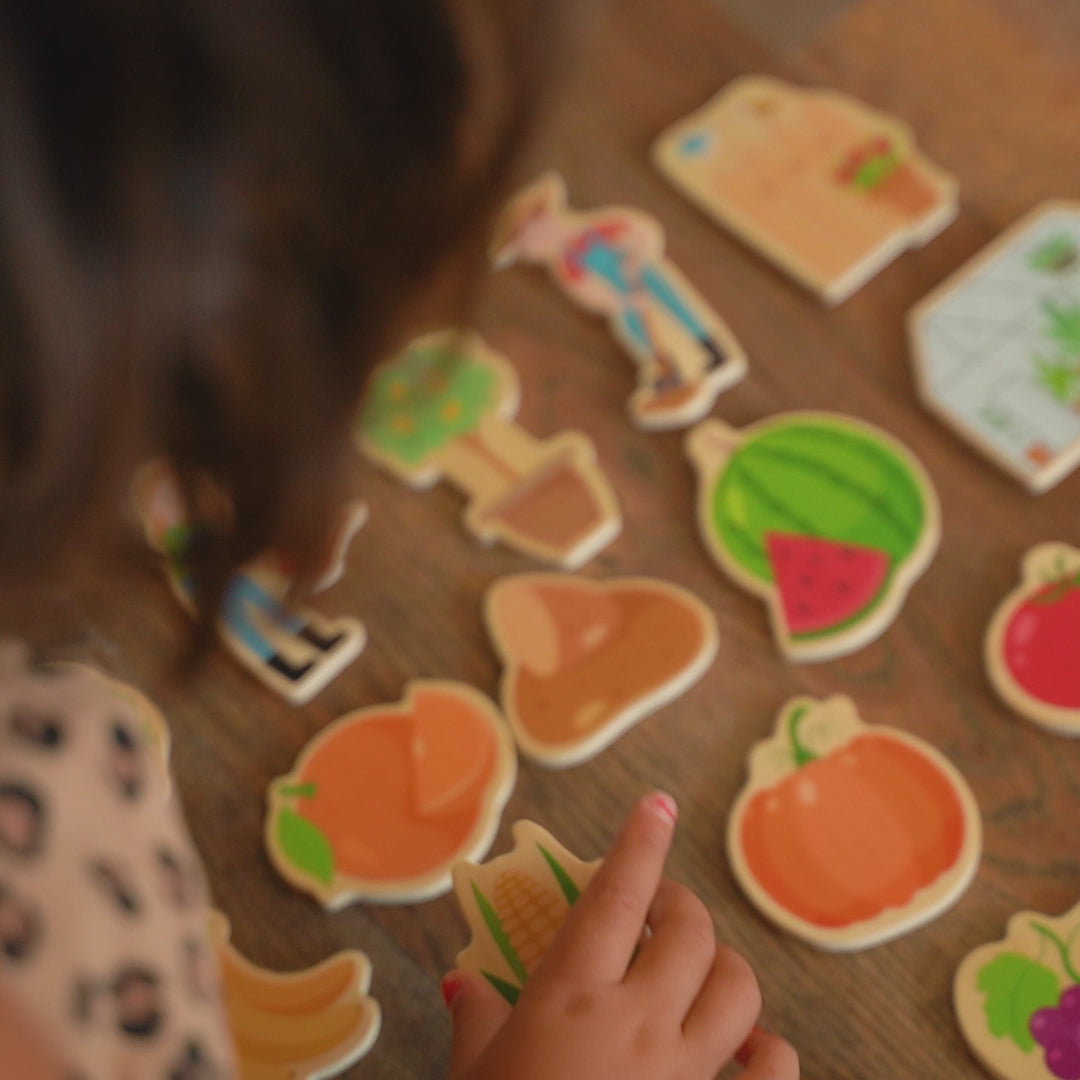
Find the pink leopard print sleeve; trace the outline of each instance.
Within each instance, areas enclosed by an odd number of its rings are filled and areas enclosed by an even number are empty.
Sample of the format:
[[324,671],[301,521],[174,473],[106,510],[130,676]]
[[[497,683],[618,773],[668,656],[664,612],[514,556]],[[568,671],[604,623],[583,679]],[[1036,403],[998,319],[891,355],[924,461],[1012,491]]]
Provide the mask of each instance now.
[[57,1051],[75,1080],[229,1080],[235,1075],[213,951],[207,933],[207,896],[202,870],[169,788],[168,775],[138,707],[138,696],[87,669],[72,665],[34,666],[22,645],[0,641],[0,996],[16,1003]]

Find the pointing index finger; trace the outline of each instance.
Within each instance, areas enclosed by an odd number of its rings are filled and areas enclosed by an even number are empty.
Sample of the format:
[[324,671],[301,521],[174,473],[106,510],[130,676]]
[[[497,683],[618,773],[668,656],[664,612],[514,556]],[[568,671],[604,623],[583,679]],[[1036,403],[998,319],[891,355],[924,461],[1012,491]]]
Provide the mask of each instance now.
[[642,798],[631,812],[603,864],[568,915],[551,948],[535,974],[541,979],[548,971],[577,981],[614,983],[621,981],[641,938],[653,899],[661,882],[677,816],[677,807],[671,796],[658,792]]

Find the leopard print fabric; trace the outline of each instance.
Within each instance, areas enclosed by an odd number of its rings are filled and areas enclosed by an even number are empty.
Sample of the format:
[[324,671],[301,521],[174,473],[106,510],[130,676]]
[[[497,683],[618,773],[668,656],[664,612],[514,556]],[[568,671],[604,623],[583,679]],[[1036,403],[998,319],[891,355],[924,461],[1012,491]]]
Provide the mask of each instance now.
[[207,932],[207,895],[201,867],[170,791],[163,750],[155,747],[136,693],[76,665],[34,666],[22,645],[0,641],[0,1001],[7,999],[35,1021],[46,1044],[56,1049],[74,1080],[228,1080],[235,1075],[213,951]]

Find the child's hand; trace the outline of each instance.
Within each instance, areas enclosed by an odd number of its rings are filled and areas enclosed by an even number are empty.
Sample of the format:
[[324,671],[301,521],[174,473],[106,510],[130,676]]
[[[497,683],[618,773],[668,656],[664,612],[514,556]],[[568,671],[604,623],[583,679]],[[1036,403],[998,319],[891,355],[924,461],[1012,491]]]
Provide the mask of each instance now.
[[[734,1057],[745,1067],[745,1080],[797,1080],[798,1057],[786,1042],[755,1027],[761,1001],[756,979],[743,957],[717,942],[708,909],[689,890],[661,877],[677,817],[673,801],[656,793],[637,804],[596,877],[572,909],[549,952],[537,966],[513,1011],[482,977],[454,971],[443,982],[443,992],[452,1012],[454,1035],[450,1080],[710,1080]],[[641,941],[647,923],[652,935]]]

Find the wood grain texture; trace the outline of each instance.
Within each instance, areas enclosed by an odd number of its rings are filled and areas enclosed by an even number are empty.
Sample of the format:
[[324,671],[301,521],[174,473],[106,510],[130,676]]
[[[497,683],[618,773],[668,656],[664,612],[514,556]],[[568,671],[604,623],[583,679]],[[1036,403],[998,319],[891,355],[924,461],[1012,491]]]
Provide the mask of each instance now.
[[[720,659],[702,682],[585,767],[557,774],[525,762],[494,851],[507,849],[511,821],[533,816],[584,859],[601,854],[635,796],[654,785],[671,789],[684,810],[670,870],[706,898],[721,936],[750,956],[764,988],[764,1022],[794,1042],[810,1080],[973,1080],[983,1075],[959,1039],[949,1002],[952,973],[967,951],[1002,934],[1008,915],[1023,907],[1059,914],[1080,895],[1080,745],[1044,734],[1008,715],[991,693],[981,667],[982,634],[997,603],[1015,585],[1021,553],[1042,539],[1076,540],[1080,475],[1035,500],[938,425],[917,403],[903,330],[905,310],[1039,198],[1080,195],[1076,131],[1080,129],[1080,27],[1064,6],[1013,0],[862,0],[829,21],[802,47],[779,52],[736,28],[712,0],[620,0],[602,25],[539,138],[524,176],[551,166],[564,171],[576,206],[626,202],[656,215],[668,231],[670,255],[730,324],[751,355],[751,376],[719,400],[717,415],[739,426],[785,408],[829,408],[864,418],[901,438],[922,458],[943,497],[944,529],[940,553],[885,637],[850,658],[796,669],[778,659],[761,604],[731,586],[709,562],[695,532],[693,479],[677,434],[647,435],[631,428],[624,411],[634,372],[602,326],[573,310],[541,274],[515,270],[493,278],[477,313],[478,326],[517,363],[523,382],[522,424],[539,436],[574,427],[590,432],[623,505],[623,536],[584,572],[652,574],[690,588],[715,610],[721,633]],[[535,566],[505,549],[482,550],[460,528],[461,499],[444,486],[420,495],[359,464],[356,484],[372,506],[372,520],[354,544],[345,578],[318,602],[322,610],[362,617],[371,635],[365,655],[308,707],[290,709],[221,653],[175,694],[157,682],[185,627],[164,586],[138,558],[104,591],[101,574],[28,601],[7,595],[1,624],[65,656],[91,659],[157,694],[172,721],[180,791],[219,903],[232,920],[236,946],[262,964],[297,968],[347,945],[369,952],[386,1023],[376,1049],[349,1077],[424,1078],[444,1075],[450,1037],[436,983],[468,936],[451,898],[411,907],[351,908],[329,917],[277,879],[260,848],[265,789],[320,727],[349,708],[398,699],[410,677],[455,677],[495,695],[499,671],[482,627],[479,602],[484,587],[500,574]],[[971,890],[950,913],[902,940],[853,956],[824,955],[772,929],[742,898],[724,861],[722,836],[750,746],[769,732],[778,705],[794,694],[850,693],[867,722],[893,724],[932,741],[965,773],[982,807],[986,833],[983,866]],[[963,207],[958,221],[926,249],[906,255],[836,311],[826,310],[678,198],[648,166],[647,151],[657,132],[747,70],[768,72],[846,90],[911,122],[925,150],[960,179]]]

